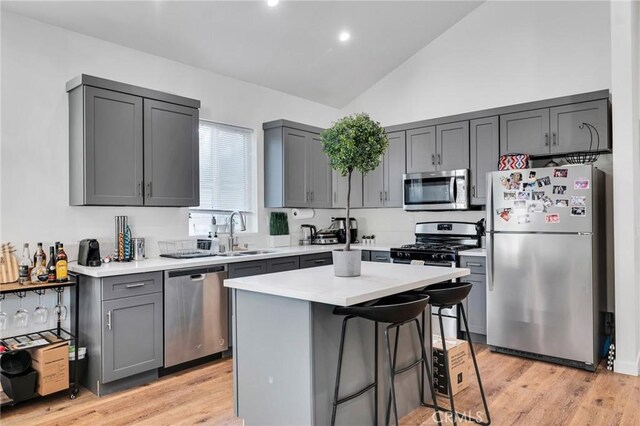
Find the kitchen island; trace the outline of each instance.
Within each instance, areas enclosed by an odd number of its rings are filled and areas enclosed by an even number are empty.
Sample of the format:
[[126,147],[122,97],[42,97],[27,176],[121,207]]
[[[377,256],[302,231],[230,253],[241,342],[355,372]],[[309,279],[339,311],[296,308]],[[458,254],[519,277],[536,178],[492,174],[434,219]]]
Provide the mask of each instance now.
[[[335,277],[333,266],[328,266],[226,280],[224,285],[233,291],[233,314],[232,318],[234,367],[234,412],[249,425],[325,425],[330,423],[332,397],[334,388],[342,317],[333,315],[334,306],[349,306],[469,275],[469,269],[362,262],[362,276],[351,278]],[[341,396],[354,392],[373,380],[374,346],[373,323],[358,318],[350,321],[346,336],[341,383]],[[399,417],[419,406],[420,370],[416,368],[396,377],[396,392]],[[338,407],[337,424],[373,424],[373,392],[369,392]],[[398,354],[398,366],[406,365],[420,356],[419,340],[412,329],[402,327]],[[377,349],[379,360],[379,423],[383,423],[388,392],[386,357],[382,344]],[[379,327],[379,341],[383,342],[383,327]],[[425,398],[429,397],[429,390],[425,388]]]

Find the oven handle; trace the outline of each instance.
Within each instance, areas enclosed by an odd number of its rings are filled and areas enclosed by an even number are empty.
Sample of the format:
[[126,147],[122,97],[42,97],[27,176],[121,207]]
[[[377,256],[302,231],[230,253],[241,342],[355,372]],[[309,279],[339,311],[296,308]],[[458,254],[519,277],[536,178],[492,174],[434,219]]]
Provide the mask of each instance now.
[[450,202],[455,205],[456,203],[455,189],[456,185],[456,178],[454,177],[453,176],[450,180],[450,186],[449,190]]
[[[425,261],[424,266],[428,266],[447,267],[455,267],[455,262],[433,262]],[[392,259],[392,263],[411,265],[411,260]]]

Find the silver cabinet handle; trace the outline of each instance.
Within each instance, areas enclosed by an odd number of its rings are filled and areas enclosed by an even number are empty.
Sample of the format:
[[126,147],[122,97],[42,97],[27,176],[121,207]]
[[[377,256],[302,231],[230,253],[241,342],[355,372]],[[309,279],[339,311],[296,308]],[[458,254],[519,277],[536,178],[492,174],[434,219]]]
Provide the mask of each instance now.
[[309,191],[307,191],[305,197],[305,202],[308,202],[309,200]]
[[318,264],[325,263],[326,260],[324,259],[317,259],[319,260],[314,260],[314,263]]
[[375,259],[378,260],[388,260],[388,258],[384,256],[376,256]]
[[467,262],[466,265],[467,266],[482,267],[483,265],[479,263],[469,262]]
[[441,154],[438,154],[437,157],[437,162],[439,165],[442,164],[441,161]]
[[545,146],[549,146],[549,135],[547,131],[545,134]]
[[145,283],[138,283],[134,284],[128,284],[124,287],[128,288],[132,288],[141,287],[145,285]]
[[140,181],[137,186],[137,193],[138,197],[141,197],[142,195],[142,189],[143,183],[144,182]]
[[383,191],[380,191],[380,200],[382,203],[383,199]]
[[110,331],[112,329],[111,318],[111,311],[108,311],[107,314],[107,327]]
[[388,191],[384,191],[385,196],[385,200],[388,201],[389,199],[388,195]]
[[149,182],[147,184],[147,197],[151,197],[152,191],[152,184],[153,183]]
[[475,197],[476,195],[476,186],[474,185],[472,185],[472,196]]
[[557,145],[557,136],[556,132],[552,132],[552,143],[554,146]]
[[432,165],[435,165],[435,154],[432,154],[431,157],[431,161]]

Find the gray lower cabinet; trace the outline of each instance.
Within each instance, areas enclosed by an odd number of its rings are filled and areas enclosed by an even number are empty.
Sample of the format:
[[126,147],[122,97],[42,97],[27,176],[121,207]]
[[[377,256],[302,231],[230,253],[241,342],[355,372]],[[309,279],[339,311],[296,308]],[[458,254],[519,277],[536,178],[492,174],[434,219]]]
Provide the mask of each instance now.
[[386,251],[383,251],[378,250],[374,251],[370,251],[370,261],[375,262],[385,263],[389,263],[391,260],[390,256],[390,252]]
[[300,269],[329,265],[333,264],[332,252],[324,252],[326,253],[321,253],[305,255],[300,256]]
[[[348,176],[341,176],[337,171],[333,170],[332,175],[333,179],[332,184],[333,197],[332,204],[332,208],[346,208],[347,203],[348,183]],[[355,171],[352,173],[351,184],[351,202],[350,204],[351,208],[359,208],[363,207],[363,177],[361,173]]]
[[137,206],[199,206],[199,113],[200,101],[90,76],[82,75],[67,83],[69,98],[69,205]]
[[549,108],[513,113],[500,116],[500,154],[521,154],[544,155],[549,153]]
[[267,260],[266,273],[272,273],[281,272],[299,269],[300,267],[300,261],[299,256],[291,256],[287,257],[270,259]]
[[371,261],[371,251],[367,250],[361,250],[361,260],[364,261]]
[[436,126],[423,127],[423,128],[408,130],[406,133],[406,163],[407,173],[429,172],[437,170],[436,159]]
[[100,278],[80,276],[80,306],[79,315],[81,344],[87,347],[88,362],[86,374],[82,384],[96,394],[101,396],[133,386],[145,383],[158,377],[158,368],[163,366],[163,284],[162,272],[146,273]]
[[487,196],[486,179],[487,172],[495,171],[498,167],[500,143],[499,136],[499,116],[494,116],[470,121],[470,182],[471,205],[485,205]]
[[154,100],[144,99],[144,160],[145,205],[154,206],[172,206],[181,207],[196,206],[200,205],[199,192],[199,113],[197,109]]
[[[608,101],[605,99],[596,101],[579,103],[550,108],[551,154],[563,154],[588,150],[599,151],[611,149],[608,125],[609,120]],[[583,126],[583,122],[592,125],[595,129],[592,142],[588,126]]]
[[319,134],[322,129],[291,122],[286,122],[286,126],[282,124],[283,120],[276,122],[264,123],[265,163],[265,207],[276,208],[288,207],[331,208],[333,203],[332,182],[332,172],[329,164],[329,160],[323,150]]
[[471,275],[464,277],[464,281],[471,282],[473,285],[469,294],[465,302],[465,308],[470,332],[479,335],[486,335],[487,329],[486,284],[486,267],[485,258],[481,257],[461,256],[461,267],[468,268],[471,270]]
[[232,263],[228,265],[228,274],[229,278],[238,278],[250,276],[263,274],[267,273],[267,260],[260,260],[256,261],[248,261],[244,262]]
[[445,171],[452,170],[465,169],[469,168],[469,121],[460,121],[436,126],[436,157],[437,169]]
[[102,373],[104,384],[158,368],[163,365],[163,301],[162,292],[144,295],[104,301],[101,307],[105,317],[105,326],[103,330]]
[[405,131],[388,133],[389,145],[388,151],[383,155],[380,165],[373,171],[367,174],[363,180],[363,201],[364,207],[402,207],[403,199],[402,176],[406,170],[406,160]]

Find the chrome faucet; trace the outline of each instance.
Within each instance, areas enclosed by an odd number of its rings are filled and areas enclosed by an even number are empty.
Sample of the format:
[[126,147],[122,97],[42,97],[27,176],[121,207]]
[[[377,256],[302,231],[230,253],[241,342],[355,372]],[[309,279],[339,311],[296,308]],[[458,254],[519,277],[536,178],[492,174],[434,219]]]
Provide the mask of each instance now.
[[238,211],[233,211],[229,217],[229,251],[233,251],[233,250],[236,245],[235,239],[238,238],[234,236],[234,229],[235,221],[234,219],[236,215],[240,218],[240,231],[246,231],[246,225],[244,217],[242,213]]

